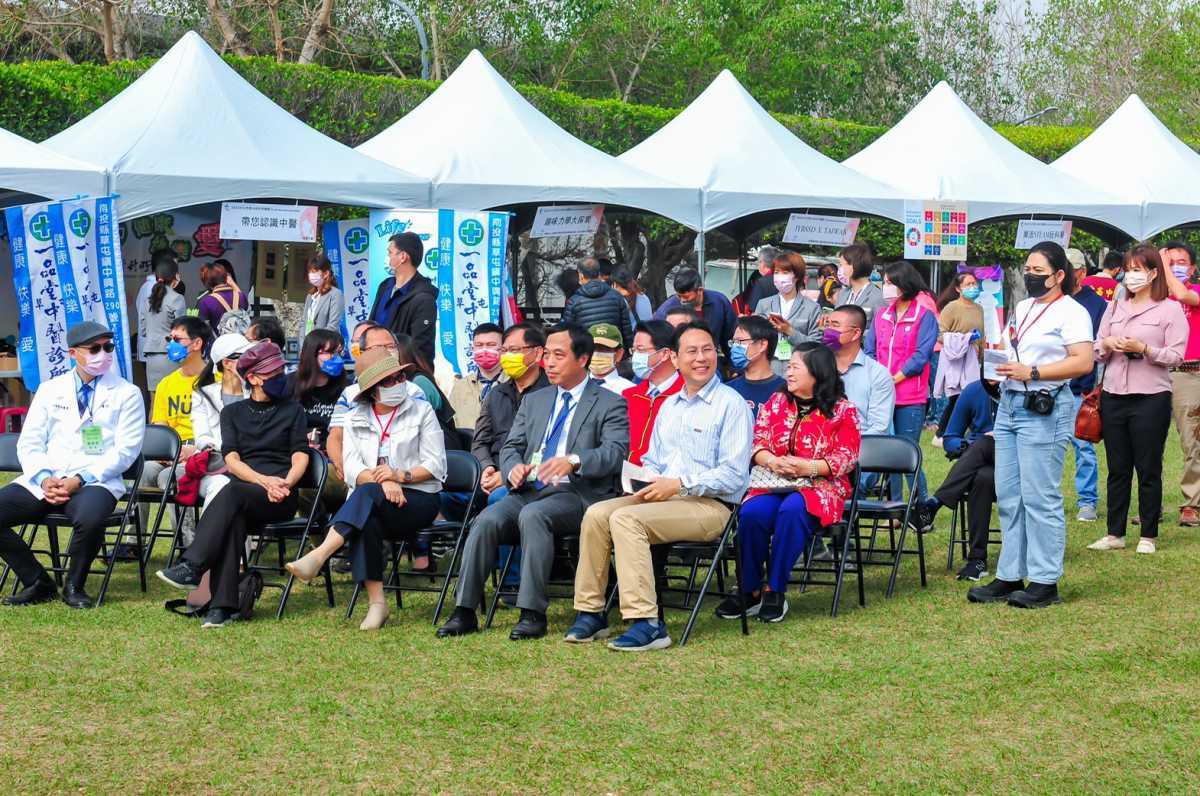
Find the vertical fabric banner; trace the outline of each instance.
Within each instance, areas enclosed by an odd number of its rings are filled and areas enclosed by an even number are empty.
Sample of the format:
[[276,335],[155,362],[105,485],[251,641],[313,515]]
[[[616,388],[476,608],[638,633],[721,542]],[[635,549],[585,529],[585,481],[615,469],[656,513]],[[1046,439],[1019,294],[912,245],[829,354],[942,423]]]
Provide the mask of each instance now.
[[42,381],[68,372],[71,366],[66,347],[67,318],[55,261],[55,254],[47,202],[8,208],[5,214],[13,260],[13,281],[18,304],[19,320],[18,356],[24,382],[29,390],[36,391]]
[[369,236],[367,219],[328,221],[323,224],[322,236],[324,251],[332,266],[335,279],[344,296],[345,311],[341,326],[341,332],[347,346],[346,358],[349,358],[349,336],[355,326],[366,319],[371,305],[369,274]]
[[99,301],[91,306],[92,319],[105,325],[113,332],[117,359],[123,378],[130,379],[132,374],[131,327],[128,319],[122,250],[114,201],[112,197],[62,202],[69,243],[75,235],[72,250],[87,257],[81,266],[89,282],[94,285]]
[[455,327],[456,314],[455,308],[453,266],[455,255],[455,212],[451,210],[438,210],[438,259],[436,281],[439,293],[438,304],[438,338],[442,355],[452,365],[456,374],[461,375],[464,371],[460,368],[457,347],[457,337]]

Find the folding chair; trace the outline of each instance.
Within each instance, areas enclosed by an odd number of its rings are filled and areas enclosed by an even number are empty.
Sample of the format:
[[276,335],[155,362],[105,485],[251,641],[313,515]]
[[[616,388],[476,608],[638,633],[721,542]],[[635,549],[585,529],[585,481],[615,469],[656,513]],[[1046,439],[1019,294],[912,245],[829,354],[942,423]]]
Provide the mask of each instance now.
[[[961,558],[965,561],[969,554],[970,539],[968,525],[968,494],[964,493],[959,499],[951,515],[950,531],[947,558],[947,570],[952,570],[954,565],[955,547],[960,547]],[[1001,541],[999,528],[989,527],[988,546],[999,546]]]
[[[23,471],[17,451],[19,435],[13,434],[0,434],[0,473],[10,473],[19,474]],[[6,563],[0,571],[0,591],[2,591],[10,572],[10,568]],[[20,532],[23,540],[25,536],[25,527]],[[18,580],[17,590],[20,586]]]
[[[788,582],[799,585],[799,592],[804,593],[809,586],[833,586],[833,592],[830,611],[831,618],[836,618],[850,555],[851,540],[854,534],[849,530],[856,527],[859,509],[859,489],[855,488],[841,521],[833,525],[823,528],[809,539],[805,552],[796,569],[801,573],[799,579],[794,578]],[[854,544],[855,564],[854,569],[857,581],[859,605],[865,608],[865,595],[861,549],[860,545]],[[831,537],[832,558],[826,561],[815,558],[817,541],[827,534]],[[859,469],[857,465],[850,477],[852,486],[859,483]]]
[[[690,574],[683,589],[671,588],[669,574],[663,581],[663,588],[659,590],[660,614],[663,607],[691,611],[679,642],[680,647],[685,646],[693,629],[703,602],[706,596],[719,597],[729,596],[724,583],[726,561],[732,559],[734,568],[736,593],[742,601],[741,628],[743,635],[749,635],[740,558],[740,549],[737,535],[738,505],[724,503],[730,510],[730,515],[719,537],[709,542],[682,541],[669,544],[669,552],[691,562]],[[703,561],[710,562],[700,588],[695,589],[695,577]],[[683,603],[677,605],[666,601],[665,596],[676,591],[683,595]],[[718,580],[718,591],[710,591],[714,574]]]
[[[547,581],[547,599],[574,599],[574,572],[578,564],[580,533],[554,537],[555,550],[551,577]],[[505,579],[511,569],[520,544],[512,544],[498,572],[493,570],[493,595],[487,609],[484,629],[490,628],[499,605],[501,597],[506,595],[515,599],[518,594],[518,587],[505,584]],[[567,568],[572,574],[570,578],[554,578],[554,568]]]
[[[475,504],[482,499],[481,483],[482,469],[477,459],[469,453],[462,451],[447,451],[447,476],[443,484],[443,491],[470,494],[470,499],[463,520],[459,522],[440,520],[416,533],[413,542],[428,548],[433,556],[443,556],[449,550],[450,560],[445,571],[434,574],[402,571],[399,567],[400,560],[410,545],[406,541],[391,542],[391,572],[385,579],[384,591],[395,591],[398,608],[402,608],[402,591],[437,593],[439,597],[433,618],[434,626],[438,623],[448,592],[450,582],[456,572]],[[345,618],[351,617],[363,586],[356,582]],[[427,578],[433,583],[441,582],[441,586],[424,586],[417,582]]]
[[[148,528],[143,530],[146,534],[146,542],[141,556],[144,564],[148,565],[155,543],[159,537],[168,535],[160,529],[167,505],[175,505],[175,472],[182,450],[182,443],[178,435],[171,427],[150,423],[146,428],[143,446],[143,458],[147,461],[168,462],[170,476],[166,488],[161,489],[156,486],[142,486],[138,493],[138,504],[157,505],[157,512]],[[181,513],[176,511],[174,536],[178,537]],[[141,518],[140,512],[134,511],[134,517],[140,528]]]
[[[266,524],[256,529],[248,529],[247,540],[257,536],[259,541],[246,564],[246,569],[264,573],[264,588],[277,588],[282,591],[275,618],[281,620],[296,577],[288,572],[286,582],[267,581],[265,574],[283,574],[286,552],[286,542],[290,539],[298,539],[298,552],[306,549],[313,527],[325,519],[321,500],[326,482],[329,464],[324,455],[314,449],[310,449],[308,465],[304,475],[295,488],[314,491],[312,506],[304,516],[284,521]],[[278,566],[267,566],[260,563],[267,538],[276,540],[278,544],[279,559]],[[332,608],[335,604],[332,586],[332,575],[327,561],[322,568],[328,605]]]
[[[856,551],[860,579],[863,566],[890,566],[891,571],[886,592],[887,598],[893,595],[901,562],[904,555],[918,556],[921,586],[927,586],[923,534],[916,533],[917,547],[915,551],[906,549],[906,541],[915,503],[916,491],[910,488],[907,500],[859,498],[856,491],[852,504],[856,504],[856,515],[849,527],[857,547],[865,541],[869,543],[866,555]],[[922,454],[919,447],[907,439],[885,435],[865,435],[861,440],[859,468],[862,472],[883,475],[911,475],[915,479],[922,466]],[[881,522],[886,524],[889,541],[888,546],[877,551],[877,538]],[[871,522],[871,532],[865,536],[862,532],[863,521]],[[876,561],[876,552],[884,553],[884,561]],[[897,521],[900,525],[898,536],[895,527]]]

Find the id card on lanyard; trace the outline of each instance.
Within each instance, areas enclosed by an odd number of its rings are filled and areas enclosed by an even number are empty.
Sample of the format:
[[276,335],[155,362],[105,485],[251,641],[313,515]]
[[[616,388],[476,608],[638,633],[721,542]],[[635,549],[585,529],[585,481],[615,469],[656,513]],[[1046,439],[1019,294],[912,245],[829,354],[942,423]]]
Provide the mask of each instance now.
[[400,407],[394,407],[385,425],[381,420],[380,415],[372,408],[376,422],[380,428],[380,437],[377,454],[377,465],[389,464],[390,454],[390,437],[389,430]]
[[83,452],[89,455],[99,455],[104,453],[105,449],[102,428],[94,423],[93,409],[96,396],[97,388],[93,387],[81,421],[80,431],[81,445]]

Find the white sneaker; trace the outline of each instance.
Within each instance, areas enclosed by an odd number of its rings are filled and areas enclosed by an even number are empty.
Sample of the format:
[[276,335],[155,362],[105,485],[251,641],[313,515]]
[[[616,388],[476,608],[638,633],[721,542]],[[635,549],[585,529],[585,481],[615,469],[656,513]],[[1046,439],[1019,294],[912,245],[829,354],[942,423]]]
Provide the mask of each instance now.
[[1108,550],[1118,550],[1125,548],[1125,541],[1124,537],[1115,537],[1106,535],[1088,546],[1088,549],[1105,551]]
[[1077,517],[1077,521],[1084,522],[1093,522],[1097,520],[1097,512],[1095,506],[1085,505],[1080,505]]
[[1136,550],[1137,553],[1142,554],[1152,554],[1156,552],[1156,543],[1153,539],[1141,538],[1138,543]]

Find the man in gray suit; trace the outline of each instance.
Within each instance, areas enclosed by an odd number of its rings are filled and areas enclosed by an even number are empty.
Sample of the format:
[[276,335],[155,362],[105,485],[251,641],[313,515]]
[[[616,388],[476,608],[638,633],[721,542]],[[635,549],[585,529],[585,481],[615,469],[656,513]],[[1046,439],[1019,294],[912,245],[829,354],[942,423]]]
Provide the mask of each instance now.
[[479,630],[474,608],[481,602],[485,580],[493,568],[499,545],[521,544],[521,576],[517,605],[521,610],[520,619],[510,634],[512,640],[539,638],[547,634],[546,587],[554,557],[555,536],[578,534],[584,513],[591,504],[619,495],[619,475],[630,445],[626,401],[589,377],[588,367],[593,350],[592,337],[581,326],[566,324],[549,329],[545,345],[544,370],[552,386],[533,392],[522,401],[499,456],[501,474],[510,491],[506,497],[485,509],[472,524],[464,549],[454,614],[437,632],[438,637],[460,636]]

